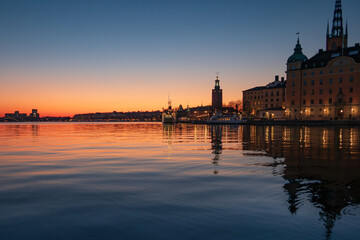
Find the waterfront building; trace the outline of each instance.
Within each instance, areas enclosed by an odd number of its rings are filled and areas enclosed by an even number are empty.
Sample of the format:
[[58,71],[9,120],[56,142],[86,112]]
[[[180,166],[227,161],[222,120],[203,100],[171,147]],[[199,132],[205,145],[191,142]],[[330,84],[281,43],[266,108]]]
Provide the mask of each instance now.
[[341,0],[336,1],[331,33],[328,24],[326,38],[326,50],[321,49],[312,57],[308,59],[303,53],[299,38],[294,50],[294,54],[289,57],[287,64],[286,111],[285,115],[287,119],[312,120],[341,120],[360,119],[359,113],[360,109],[360,47],[359,42],[352,47],[348,47],[348,29],[347,24],[344,32],[342,12]]
[[27,117],[27,114],[25,113],[21,113],[18,111],[13,112],[15,113],[7,113],[5,114],[5,118],[10,119],[22,121],[23,120]]
[[35,119],[39,119],[40,117],[38,112],[37,109],[32,109],[32,112],[29,116],[30,118]]
[[221,110],[223,106],[223,102],[222,89],[221,90],[220,85],[219,83],[220,81],[217,75],[215,82],[215,86],[213,90],[212,91],[212,106],[214,109]]
[[256,87],[243,91],[243,111],[245,115],[250,116],[254,116],[260,118],[264,118],[273,119],[272,116],[281,116],[284,114],[279,114],[279,112],[284,112],[285,104],[285,92],[286,82],[283,76],[280,82],[279,75],[275,76],[275,81],[271,82],[265,86],[260,86]]

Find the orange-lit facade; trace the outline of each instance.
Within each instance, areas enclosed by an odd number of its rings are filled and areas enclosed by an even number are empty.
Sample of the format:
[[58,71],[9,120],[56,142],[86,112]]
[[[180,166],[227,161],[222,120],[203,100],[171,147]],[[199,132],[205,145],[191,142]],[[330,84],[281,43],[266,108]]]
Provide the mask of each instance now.
[[356,43],[353,47],[348,47],[348,30],[343,31],[341,1],[337,0],[335,10],[332,31],[327,33],[326,50],[320,49],[318,53],[309,59],[303,54],[299,39],[294,50],[294,54],[289,57],[287,64],[286,110],[285,115],[287,119],[310,120],[360,120],[360,45]]
[[260,111],[271,114],[270,112],[275,111],[277,112],[282,111],[285,107],[285,89],[286,83],[283,77],[280,82],[279,76],[275,76],[275,81],[272,82],[265,86],[261,86],[250,89],[243,91],[243,112],[248,116],[254,116],[262,118],[272,118],[263,116],[263,114],[259,115]]

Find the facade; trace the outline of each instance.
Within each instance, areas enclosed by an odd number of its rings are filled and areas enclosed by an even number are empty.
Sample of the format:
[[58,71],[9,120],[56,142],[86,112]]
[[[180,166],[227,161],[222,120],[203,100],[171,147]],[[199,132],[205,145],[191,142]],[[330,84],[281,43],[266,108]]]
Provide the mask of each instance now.
[[285,109],[281,107],[277,108],[270,108],[262,110],[261,109],[258,113],[258,117],[264,119],[271,120],[275,120],[284,119],[285,117]]
[[263,115],[258,113],[263,110],[270,109],[278,108],[285,109],[285,92],[286,82],[282,76],[281,81],[279,81],[279,76],[275,76],[275,81],[272,82],[265,86],[261,86],[250,89],[243,91],[243,111],[245,115],[250,116],[255,116],[263,119]]
[[348,47],[348,30],[343,31],[343,25],[341,5],[341,0],[337,0],[334,13],[333,24],[331,34],[329,31],[329,24],[326,39],[326,51],[320,49],[318,53],[309,59],[302,52],[302,48],[298,39],[293,55],[288,58],[287,65],[286,111],[285,115],[287,119],[310,120],[360,120],[360,102],[360,45],[356,43],[353,47]]
[[217,75],[215,82],[215,86],[213,90],[212,91],[212,106],[214,109],[221,110],[223,105],[222,88],[221,90],[219,83],[220,81]]

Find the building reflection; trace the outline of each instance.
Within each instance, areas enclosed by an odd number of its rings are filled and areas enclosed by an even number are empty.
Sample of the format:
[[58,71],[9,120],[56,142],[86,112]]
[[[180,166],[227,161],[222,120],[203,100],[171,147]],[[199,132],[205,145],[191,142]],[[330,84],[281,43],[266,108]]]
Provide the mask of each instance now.
[[[283,166],[281,174],[286,182],[283,187],[288,196],[287,202],[289,211],[294,215],[303,206],[305,201],[311,202],[313,206],[319,209],[319,217],[323,222],[325,229],[325,238],[330,239],[336,222],[343,215],[349,213],[353,207],[360,205],[360,179],[359,175],[360,169],[360,128],[333,127],[284,127],[254,126],[246,126],[244,129],[243,140],[244,150],[261,151],[265,150],[265,154],[275,159],[280,158],[284,159],[281,163]],[[277,168],[278,164],[271,164],[270,166]],[[274,162],[279,163],[276,159]]]
[[38,135],[38,130],[39,126],[37,124],[33,124],[32,126],[31,124],[32,131],[32,135],[35,137],[39,136]]
[[336,222],[344,215],[351,213],[360,203],[360,128],[354,127],[342,127],[338,126],[330,127],[288,126],[221,126],[191,125],[174,126],[164,126],[163,136],[169,145],[173,144],[173,140],[207,143],[211,144],[211,162],[214,167],[214,174],[218,174],[221,161],[223,152],[229,150],[243,150],[244,155],[251,155],[256,154],[263,155],[273,158],[273,162],[264,166],[273,168],[274,175],[282,177],[285,181],[283,188],[287,196],[288,209],[291,214],[296,214],[308,202],[318,210],[319,217],[324,225],[324,235],[326,239],[330,239]]
[[222,153],[223,148],[222,145],[222,127],[224,126],[211,126],[211,147],[213,156],[212,161],[212,162],[214,166],[214,174],[218,174],[219,172],[218,168],[220,157],[220,156]]

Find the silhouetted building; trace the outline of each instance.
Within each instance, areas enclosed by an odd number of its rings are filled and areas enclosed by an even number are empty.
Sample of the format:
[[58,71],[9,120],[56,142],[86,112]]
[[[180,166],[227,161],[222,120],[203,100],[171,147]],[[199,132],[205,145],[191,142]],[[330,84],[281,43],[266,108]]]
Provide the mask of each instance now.
[[212,107],[215,109],[221,110],[223,105],[222,102],[223,98],[222,97],[222,88],[221,90],[220,85],[219,83],[220,81],[217,75],[215,82],[215,86],[213,90],[212,91]]
[[27,114],[25,113],[19,113],[19,111],[15,111],[14,113],[7,113],[5,114],[5,118],[16,120],[22,121],[23,120],[27,117]]
[[[270,112],[271,111],[276,110],[276,115],[277,117],[279,111],[284,111],[285,105],[285,91],[286,83],[283,76],[279,82],[279,76],[275,76],[275,81],[270,83],[265,86],[260,86],[243,91],[243,112],[248,116],[255,116],[261,118],[265,118],[262,113],[260,115],[260,111]],[[272,114],[275,114],[275,113],[271,112],[268,118],[271,118]]]
[[286,99],[286,118],[291,119],[326,120],[337,120],[360,119],[360,77],[359,73],[360,67],[360,46],[357,42],[354,47],[348,47],[348,30],[347,25],[344,33],[341,4],[341,0],[337,0],[334,13],[332,30],[330,34],[328,23],[326,39],[326,51],[320,49],[318,53],[309,59],[304,55],[298,38],[294,53],[287,61],[287,76]]
[[30,118],[35,119],[39,119],[40,117],[38,112],[37,109],[32,109],[32,112],[29,116]]

